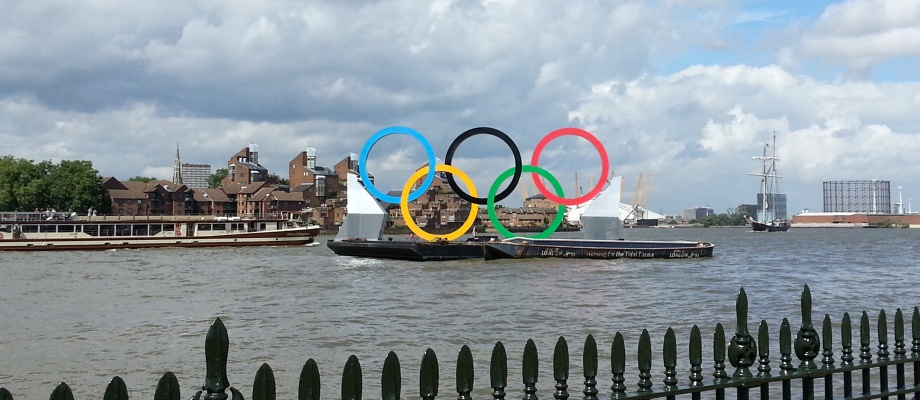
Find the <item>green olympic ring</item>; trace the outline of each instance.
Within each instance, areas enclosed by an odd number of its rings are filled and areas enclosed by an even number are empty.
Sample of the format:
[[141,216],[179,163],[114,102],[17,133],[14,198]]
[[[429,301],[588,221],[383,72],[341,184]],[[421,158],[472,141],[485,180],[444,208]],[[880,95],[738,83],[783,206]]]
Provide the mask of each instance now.
[[[487,201],[487,209],[490,220],[497,232],[506,238],[509,238],[517,236],[502,226],[495,211],[495,197],[499,187],[506,180],[515,173],[516,166],[505,171],[497,177],[490,189]],[[525,172],[535,173],[549,180],[559,197],[563,197],[564,195],[561,185],[553,175],[544,169],[540,167],[529,165],[522,165],[522,171]],[[550,237],[563,222],[565,215],[565,205],[559,203],[557,215],[554,220],[545,230],[529,238],[542,239]]]

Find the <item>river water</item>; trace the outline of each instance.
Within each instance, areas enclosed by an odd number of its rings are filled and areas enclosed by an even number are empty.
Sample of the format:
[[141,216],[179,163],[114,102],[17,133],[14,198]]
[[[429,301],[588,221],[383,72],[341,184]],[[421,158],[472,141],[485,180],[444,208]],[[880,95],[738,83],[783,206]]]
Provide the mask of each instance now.
[[[312,357],[320,367],[324,398],[338,398],[341,386],[341,372],[349,355],[356,354],[362,363],[366,398],[379,398],[380,371],[389,350],[401,357],[404,398],[418,397],[418,368],[427,347],[437,352],[441,374],[440,396],[455,397],[454,377],[456,357],[462,345],[470,346],[475,362],[477,398],[488,397],[488,361],[495,341],[503,341],[509,356],[509,398],[521,396],[520,360],[527,339],[533,339],[538,347],[541,373],[538,396],[552,396],[552,349],[559,336],[567,337],[572,355],[570,390],[576,395],[581,389],[581,349],[587,333],[595,335],[601,354],[599,388],[604,396],[610,388],[609,348],[617,330],[625,336],[628,354],[634,354],[642,328],[650,331],[654,348],[659,349],[667,327],[673,327],[678,338],[680,383],[687,383],[686,345],[692,325],[699,325],[708,344],[716,323],[722,323],[729,338],[735,331],[735,300],[742,286],[749,297],[751,332],[762,318],[768,322],[775,343],[782,317],[789,318],[794,333],[801,322],[800,295],[807,283],[814,299],[814,324],[827,313],[837,323],[848,311],[856,324],[865,309],[874,323],[880,309],[885,309],[891,322],[897,307],[907,315],[920,303],[920,229],[794,229],[786,233],[755,233],[742,228],[627,229],[628,239],[683,239],[715,242],[714,258],[686,260],[515,260],[424,263],[338,257],[322,244],[314,247],[174,249],[90,252],[0,253],[0,387],[7,387],[16,399],[45,399],[59,382],[68,382],[78,399],[100,398],[113,375],[124,378],[132,398],[151,398],[158,380],[166,370],[176,373],[185,398],[199,389],[205,378],[204,339],[211,322],[219,316],[228,328],[230,341],[228,378],[248,399],[254,375],[260,364],[268,362],[275,372],[279,398],[295,398],[300,368]],[[638,378],[634,363],[627,365],[627,383],[633,391]],[[706,352],[703,374],[711,377],[711,356]],[[652,371],[658,375],[663,369],[657,357]],[[772,367],[778,366],[779,353],[772,353]]]

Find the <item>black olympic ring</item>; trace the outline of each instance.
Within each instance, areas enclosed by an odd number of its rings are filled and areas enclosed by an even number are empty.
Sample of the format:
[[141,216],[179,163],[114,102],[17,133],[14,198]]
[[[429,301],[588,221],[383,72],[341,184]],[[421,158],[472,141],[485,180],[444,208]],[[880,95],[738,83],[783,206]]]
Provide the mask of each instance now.
[[[503,140],[509,147],[515,159],[514,173],[508,186],[504,191],[495,196],[494,202],[498,202],[509,196],[516,187],[522,175],[523,167],[520,151],[513,140],[505,133],[497,129],[489,127],[477,127],[466,131],[453,140],[447,152],[445,158],[445,164],[450,165],[455,152],[461,143],[470,137],[482,134],[493,136]],[[485,205],[489,202],[487,197],[474,197],[462,190],[455,180],[453,174],[446,173],[448,184],[455,193],[465,200],[471,203],[481,205]]]

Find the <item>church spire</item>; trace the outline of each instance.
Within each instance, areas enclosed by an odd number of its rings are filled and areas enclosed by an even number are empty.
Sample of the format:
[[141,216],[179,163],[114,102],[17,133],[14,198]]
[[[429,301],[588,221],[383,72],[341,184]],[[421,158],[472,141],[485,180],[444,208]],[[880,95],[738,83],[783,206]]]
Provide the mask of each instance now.
[[183,185],[182,179],[181,166],[179,148],[178,142],[177,144],[176,153],[173,172],[172,182],[177,185]]

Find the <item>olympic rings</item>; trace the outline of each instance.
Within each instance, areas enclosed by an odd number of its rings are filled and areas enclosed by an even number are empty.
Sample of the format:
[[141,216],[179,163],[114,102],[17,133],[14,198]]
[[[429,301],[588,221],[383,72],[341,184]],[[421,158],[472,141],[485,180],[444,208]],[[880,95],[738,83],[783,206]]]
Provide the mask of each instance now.
[[[415,172],[409,179],[403,189],[400,201],[400,208],[407,226],[421,238],[430,241],[441,239],[450,241],[458,238],[467,232],[475,222],[478,214],[478,207],[471,206],[470,214],[464,224],[459,228],[453,232],[443,235],[435,235],[424,231],[413,221],[408,206],[408,194],[413,183],[417,181],[422,175],[427,174],[432,170],[430,166],[426,166]],[[467,185],[474,196],[477,195],[476,190],[471,179],[460,169],[450,165],[442,164],[437,164],[433,171],[442,171],[458,175],[465,185]]]
[[596,185],[591,191],[582,196],[571,199],[567,199],[554,195],[548,191],[542,181],[535,175],[532,176],[535,185],[539,192],[545,196],[548,200],[565,205],[575,205],[583,203],[597,196],[601,191],[606,182],[605,178],[608,176],[609,168],[609,161],[607,153],[604,147],[597,138],[586,131],[576,128],[561,128],[550,133],[541,140],[536,147],[532,156],[531,165],[537,166],[540,155],[546,145],[551,141],[561,136],[570,135],[578,136],[586,139],[594,145],[600,156],[602,168],[600,176]]
[[[457,195],[470,203],[480,205],[485,204],[494,228],[505,237],[516,236],[501,225],[495,211],[495,202],[503,200],[515,189],[523,172],[531,173],[536,189],[549,200],[558,204],[558,212],[552,223],[542,232],[531,237],[537,239],[549,237],[561,224],[564,219],[565,206],[581,204],[597,196],[603,188],[610,168],[608,155],[602,143],[589,132],[576,128],[562,128],[549,133],[540,140],[533,153],[530,165],[522,165],[520,152],[515,142],[502,131],[488,127],[471,128],[455,138],[448,150],[444,164],[438,164],[434,151],[430,143],[417,131],[408,127],[392,126],[376,132],[364,145],[358,163],[358,170],[368,192],[379,200],[394,204],[398,203],[407,227],[420,237],[429,241],[442,240],[453,240],[461,236],[472,227],[478,214],[478,207],[471,207],[470,214],[462,226],[453,232],[442,235],[431,234],[421,229],[412,219],[408,203],[417,199],[427,192],[433,183],[438,171],[445,172],[448,184]],[[578,136],[587,140],[595,147],[601,159],[601,178],[593,189],[582,196],[566,200],[561,186],[557,179],[546,170],[538,166],[539,157],[548,143],[557,138],[566,135]],[[393,134],[405,134],[411,136],[420,142],[426,151],[428,164],[414,173],[406,183],[399,197],[385,194],[376,188],[370,178],[366,166],[369,152],[379,140]],[[492,186],[486,198],[477,197],[477,192],[471,180],[466,173],[450,164],[457,149],[467,138],[483,134],[497,137],[507,144],[515,159],[515,166],[501,173]],[[550,192],[537,174],[547,179],[552,184],[556,194]],[[414,192],[410,192],[412,185],[420,179],[422,175],[426,175],[425,180]],[[470,193],[466,192],[455,182],[455,173],[467,187]],[[505,190],[497,194],[498,188],[511,176],[511,182]]]
[[[374,144],[382,138],[392,134],[406,134],[415,138],[422,144],[428,157],[428,166],[435,166],[437,162],[435,154],[431,145],[420,133],[413,129],[407,127],[393,126],[381,130],[374,134],[365,144],[362,150],[359,160],[359,172],[366,188],[374,197],[392,204],[398,203],[401,201],[398,197],[385,194],[380,191],[375,187],[366,170],[367,158],[370,151]],[[427,190],[433,182],[436,174],[434,169],[429,168],[429,172],[425,180],[419,188],[408,196],[407,201],[414,201],[427,191]]]
[[[490,189],[488,200],[487,208],[490,220],[497,232],[508,238],[518,236],[503,227],[495,212],[494,202],[495,198],[495,193],[500,185],[515,171],[515,168],[511,168],[500,174]],[[559,204],[557,214],[552,223],[542,232],[530,237],[537,239],[548,238],[561,224],[565,217],[565,205]],[[559,196],[563,196],[563,189],[557,179],[550,173],[544,169],[536,166],[526,165],[522,167],[523,171],[538,174],[550,181]]]
[[[515,161],[514,172],[509,186],[495,197],[495,201],[500,201],[506,198],[516,187],[521,177],[522,165],[522,161],[520,152],[514,141],[502,131],[489,127],[480,127],[470,129],[458,136],[450,145],[445,158],[445,163],[450,166],[455,152],[461,143],[472,136],[483,134],[494,136],[504,141],[509,147],[512,152]],[[457,184],[452,174],[448,173],[447,178],[448,184],[455,193],[465,200],[473,204],[484,205],[488,202],[486,198],[482,198],[471,196],[460,188]]]

